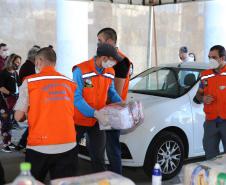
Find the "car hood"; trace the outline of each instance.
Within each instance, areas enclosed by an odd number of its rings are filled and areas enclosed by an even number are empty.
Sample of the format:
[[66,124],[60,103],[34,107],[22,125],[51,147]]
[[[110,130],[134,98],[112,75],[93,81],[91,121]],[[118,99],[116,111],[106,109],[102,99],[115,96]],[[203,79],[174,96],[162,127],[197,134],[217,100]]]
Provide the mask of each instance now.
[[162,102],[166,102],[172,100],[172,98],[169,98],[157,96],[149,95],[134,93],[129,93],[128,96],[127,101],[141,101],[145,108],[146,106],[144,105],[146,105],[150,106],[148,107],[153,106]]

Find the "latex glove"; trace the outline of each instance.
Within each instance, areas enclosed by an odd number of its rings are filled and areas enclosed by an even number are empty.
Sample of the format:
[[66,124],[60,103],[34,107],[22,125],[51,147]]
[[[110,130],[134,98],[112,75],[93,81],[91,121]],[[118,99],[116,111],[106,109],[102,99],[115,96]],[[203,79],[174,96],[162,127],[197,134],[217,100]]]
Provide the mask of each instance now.
[[100,111],[96,110],[94,113],[94,117],[97,119],[100,124],[107,125],[109,121],[108,115],[102,111]]

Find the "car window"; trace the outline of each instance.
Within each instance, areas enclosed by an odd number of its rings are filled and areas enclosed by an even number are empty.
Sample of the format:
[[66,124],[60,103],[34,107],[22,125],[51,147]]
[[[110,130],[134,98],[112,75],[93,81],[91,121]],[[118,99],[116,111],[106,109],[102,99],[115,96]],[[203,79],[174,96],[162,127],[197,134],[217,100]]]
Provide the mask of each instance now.
[[156,95],[158,96],[162,96],[175,98],[180,96],[184,94],[194,86],[194,85],[198,80],[200,74],[200,70],[189,69],[173,68],[163,68],[155,70],[150,70],[150,72],[146,72],[139,75],[130,81],[130,91],[139,93]]

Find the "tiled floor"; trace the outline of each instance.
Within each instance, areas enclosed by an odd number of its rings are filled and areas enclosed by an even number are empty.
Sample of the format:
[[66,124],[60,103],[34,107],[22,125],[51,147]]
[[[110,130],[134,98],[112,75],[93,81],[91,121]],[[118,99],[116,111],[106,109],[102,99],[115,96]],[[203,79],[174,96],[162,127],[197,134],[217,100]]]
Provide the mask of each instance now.
[[[12,182],[19,172],[19,163],[23,161],[24,159],[24,154],[19,152],[5,153],[0,151],[0,159],[3,165],[5,172],[7,183]],[[129,178],[134,181],[137,185],[151,185],[150,178],[145,175],[142,168],[133,168],[125,167],[123,170],[123,174],[124,176]],[[79,160],[79,174],[81,175],[86,174],[91,172],[91,166],[89,162],[83,160]],[[165,185],[168,185],[181,184],[182,175],[182,171],[179,175],[172,179],[171,180],[165,181],[161,184]],[[21,135],[23,130],[13,130],[13,142],[17,142]]]

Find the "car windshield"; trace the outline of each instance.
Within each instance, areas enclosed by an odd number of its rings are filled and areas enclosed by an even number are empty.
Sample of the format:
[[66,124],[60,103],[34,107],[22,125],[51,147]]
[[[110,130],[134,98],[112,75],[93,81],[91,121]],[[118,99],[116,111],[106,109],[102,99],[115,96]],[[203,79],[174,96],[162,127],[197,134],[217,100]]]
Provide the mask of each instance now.
[[155,67],[150,69],[149,69],[137,76],[133,78],[130,82],[130,86],[129,88],[130,92],[145,94],[160,96],[174,98],[181,96],[190,90],[196,83],[199,79],[201,69],[190,69],[171,67],[159,68]]

